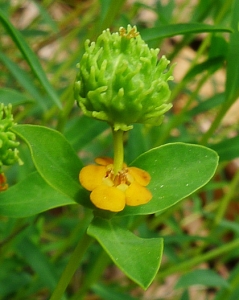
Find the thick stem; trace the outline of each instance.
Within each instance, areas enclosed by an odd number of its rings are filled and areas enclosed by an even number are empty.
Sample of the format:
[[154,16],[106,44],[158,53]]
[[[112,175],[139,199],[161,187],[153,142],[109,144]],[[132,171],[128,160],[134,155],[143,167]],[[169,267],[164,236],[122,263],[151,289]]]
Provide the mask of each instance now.
[[122,171],[124,161],[124,157],[123,138],[123,133],[125,133],[121,130],[117,130],[116,132],[113,128],[112,130],[113,134],[114,153],[114,166],[113,166],[115,176],[121,169]]
[[93,238],[89,236],[85,233],[84,237],[80,240],[74,251],[71,256],[69,261],[57,285],[50,299],[51,300],[58,300],[62,299],[62,297],[67,287],[70,282],[72,277],[77,269],[79,265],[79,264],[83,257],[90,244],[93,240]]

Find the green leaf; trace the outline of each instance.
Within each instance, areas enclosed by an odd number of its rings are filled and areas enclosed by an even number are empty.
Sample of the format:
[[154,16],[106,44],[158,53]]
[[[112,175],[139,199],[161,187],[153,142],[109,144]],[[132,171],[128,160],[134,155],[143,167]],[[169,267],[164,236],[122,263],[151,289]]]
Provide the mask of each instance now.
[[29,47],[27,43],[19,31],[17,31],[7,18],[2,10],[0,8],[0,20],[7,31],[25,58],[32,70],[54,103],[60,108],[62,108],[61,102],[60,101],[55,91],[52,87],[48,80],[44,71],[37,57],[30,47]]
[[52,188],[45,182],[37,172],[34,172],[24,179],[15,185],[11,187],[5,191],[0,193],[0,215],[10,217],[19,218],[31,216],[50,209],[60,206],[72,204],[77,204],[73,200]]
[[89,226],[87,233],[98,241],[116,265],[131,279],[145,289],[150,285],[159,270],[163,249],[163,238],[144,239],[136,236],[126,229],[120,227],[109,220],[99,218],[95,218]]
[[211,45],[209,51],[209,58],[218,57],[222,56],[226,58],[228,51],[228,43],[225,37],[217,35],[212,35],[211,40]]
[[85,193],[81,187],[78,178],[80,169],[83,167],[82,163],[71,146],[62,134],[57,131],[45,127],[32,125],[18,125],[13,128],[13,131],[26,142],[29,147],[32,157],[34,163],[36,168],[44,180],[51,186],[58,191],[75,200],[79,201],[81,194]]
[[[225,101],[225,93],[217,93],[219,94],[215,94],[211,97],[201,102],[196,106],[191,109],[191,110],[187,112],[187,116],[191,118],[196,115],[199,114],[209,111],[209,110],[219,106],[220,105]],[[220,157],[220,154],[219,155]]]
[[140,32],[141,37],[146,41],[150,41],[151,40],[164,38],[177,35],[192,34],[192,33],[213,32],[232,32],[231,28],[224,27],[205,24],[199,23],[187,23],[185,24],[174,24],[151,28],[145,29]]
[[5,104],[6,105],[10,103],[14,106],[20,105],[22,104],[32,103],[36,102],[32,99],[27,98],[24,94],[11,89],[1,88],[0,91],[0,102]]
[[117,214],[118,216],[131,215],[142,215],[155,213],[166,209],[188,196],[203,186],[211,179],[215,172],[218,164],[218,157],[217,153],[210,149],[202,146],[180,143],[176,143],[172,144],[167,144],[151,150],[139,156],[131,165],[144,169],[151,175],[151,180],[148,187],[153,195],[153,199],[148,203],[144,205],[133,207],[127,207],[121,212]]
[[187,288],[194,285],[200,285],[208,287],[229,287],[229,285],[225,279],[218,275],[215,271],[206,269],[199,269],[193,271],[186,274],[181,277],[180,278],[175,286],[176,290],[178,288]]

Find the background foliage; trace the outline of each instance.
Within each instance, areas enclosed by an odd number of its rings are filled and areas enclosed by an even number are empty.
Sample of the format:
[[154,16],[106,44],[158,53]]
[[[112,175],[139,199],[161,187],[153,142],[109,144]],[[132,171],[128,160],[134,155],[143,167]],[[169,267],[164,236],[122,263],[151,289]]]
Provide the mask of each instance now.
[[[238,155],[239,140],[238,135],[239,55],[239,34],[238,29],[239,1],[190,0],[149,1],[97,0],[75,1],[5,1],[0,2],[0,68],[0,91],[1,103],[13,103],[15,120],[19,123],[46,126],[62,133],[71,146],[67,153],[74,158],[75,173],[82,165],[75,153],[86,163],[101,155],[112,155],[111,133],[104,123],[90,120],[82,115],[73,98],[73,84],[76,73],[76,64],[80,59],[86,39],[94,40],[107,26],[114,30],[129,24],[136,25],[149,46],[161,48],[160,55],[165,54],[175,65],[174,80],[171,84],[173,108],[167,115],[164,124],[158,127],[135,126],[125,139],[126,161],[131,162],[140,154],[154,147],[171,142],[187,142],[208,146],[217,151],[220,157],[220,164],[215,178],[198,192],[164,212],[158,213],[152,217],[127,217],[127,225],[141,237],[163,237],[165,245],[161,268],[154,282],[147,291],[143,291],[113,266],[109,258],[96,243],[92,244],[68,289],[68,299],[182,299],[235,299],[238,294],[238,248],[239,244],[238,209]],[[69,205],[32,216],[27,212],[24,218],[14,218],[3,210],[0,214],[0,247],[0,299],[48,299],[57,282],[72,251],[91,220],[90,212],[81,206]],[[22,141],[19,153],[25,164],[4,169],[10,185],[21,184],[21,189],[27,196],[30,192],[29,175],[37,188],[42,180],[36,173],[37,163],[33,164],[27,145]],[[77,182],[65,181],[55,183],[67,196],[55,195],[51,189],[46,193],[51,200],[61,197],[62,204],[72,204],[67,195],[67,189],[74,196],[77,191]],[[32,137],[35,144],[43,146],[32,149],[44,154],[44,147],[50,148],[51,138],[44,145],[40,134]],[[46,153],[45,164],[41,174],[48,173],[48,166],[53,165]],[[13,189],[12,216],[16,216],[18,210]],[[51,179],[59,171],[56,161],[52,169]],[[24,130],[24,125],[19,125],[18,131]],[[90,230],[94,235],[94,226]]]

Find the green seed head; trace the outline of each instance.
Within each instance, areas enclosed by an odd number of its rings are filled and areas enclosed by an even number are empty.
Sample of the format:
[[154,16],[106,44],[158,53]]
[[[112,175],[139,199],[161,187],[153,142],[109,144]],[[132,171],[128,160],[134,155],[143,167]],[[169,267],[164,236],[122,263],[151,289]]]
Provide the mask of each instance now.
[[11,113],[12,106],[9,104],[8,106],[4,106],[4,104],[0,102],[0,172],[3,165],[11,165],[17,162],[21,163],[21,161],[18,155],[17,145],[18,147],[19,143],[16,141],[16,137],[14,133],[10,131],[10,129],[14,124],[13,117]]
[[169,85],[167,81],[173,79],[172,74],[172,69],[167,69],[169,62],[164,55],[158,60],[159,49],[150,49],[140,36],[136,28],[128,25],[127,30],[121,27],[118,33],[110,33],[109,29],[105,30],[98,38],[95,42],[86,41],[85,46],[85,52],[80,62],[77,66],[79,70],[76,78],[75,87],[75,97],[83,111],[85,115],[101,120],[106,121],[116,130],[120,129],[125,131],[131,129],[133,123],[140,123],[158,125],[162,122],[163,114],[171,108],[171,103],[168,103],[170,95]]

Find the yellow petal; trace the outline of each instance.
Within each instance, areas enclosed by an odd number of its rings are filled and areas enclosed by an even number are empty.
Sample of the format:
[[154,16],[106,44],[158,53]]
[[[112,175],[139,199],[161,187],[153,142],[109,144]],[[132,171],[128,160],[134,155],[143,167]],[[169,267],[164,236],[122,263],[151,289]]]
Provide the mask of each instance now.
[[128,188],[125,192],[126,200],[126,204],[130,206],[137,206],[142,204],[146,204],[148,202],[152,199],[152,195],[150,191],[146,188],[143,186],[142,186],[136,182],[133,182]]
[[105,166],[111,164],[113,164],[113,159],[109,157],[99,157],[95,159],[95,162],[100,165]]
[[118,185],[117,188],[122,191],[125,192],[126,190],[127,188],[128,190],[128,185],[124,183],[122,183]]
[[90,197],[90,198],[92,202],[96,207],[104,210],[108,210],[114,212],[118,212],[123,210],[125,206],[125,193],[115,187],[111,187],[104,185],[100,185],[91,192]]
[[108,177],[107,177],[103,179],[102,183],[105,185],[109,186],[110,187],[114,186],[114,184],[112,180]]
[[142,186],[147,186],[149,183],[151,179],[150,174],[144,170],[141,169],[136,167],[129,167],[128,170],[129,168],[129,173],[135,180],[136,181]]
[[89,165],[87,166],[82,168],[79,175],[79,180],[82,186],[86,189],[90,191],[91,191],[98,186],[102,184],[102,181],[106,174],[106,168],[103,166]]

